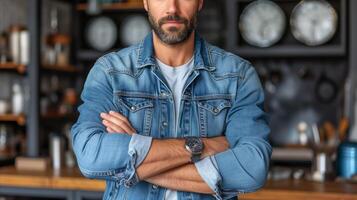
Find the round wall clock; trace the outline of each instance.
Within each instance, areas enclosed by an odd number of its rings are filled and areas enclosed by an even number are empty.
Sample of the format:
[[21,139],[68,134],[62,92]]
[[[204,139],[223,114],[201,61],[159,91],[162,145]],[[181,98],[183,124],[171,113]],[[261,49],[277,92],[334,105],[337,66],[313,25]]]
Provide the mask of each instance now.
[[105,17],[96,17],[98,18],[93,18],[88,24],[86,28],[86,38],[89,45],[93,48],[99,51],[106,51],[110,49],[115,45],[117,38],[117,28],[115,23],[111,18]]
[[329,41],[334,35],[336,31],[337,27],[337,21],[338,17],[335,10],[327,1],[323,0],[306,0],[299,3],[293,10],[290,20],[290,24],[292,33],[297,40],[309,46],[316,46],[321,45]]
[[240,17],[239,24],[239,29],[242,36],[245,41],[252,45],[260,47],[269,47],[273,45],[279,41],[282,37],[285,31],[286,23],[286,18],[284,13],[282,9],[275,3],[271,1],[267,0],[259,0],[251,3],[244,9]]
[[123,44],[123,45],[128,46],[135,44],[139,42],[151,31],[151,28],[147,18],[141,15],[130,15],[132,16],[127,16],[123,21],[121,25],[120,39]]

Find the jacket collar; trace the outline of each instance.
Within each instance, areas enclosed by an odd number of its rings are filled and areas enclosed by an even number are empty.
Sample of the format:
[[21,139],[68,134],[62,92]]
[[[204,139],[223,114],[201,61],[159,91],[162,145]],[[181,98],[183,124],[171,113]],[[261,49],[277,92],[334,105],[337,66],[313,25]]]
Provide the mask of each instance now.
[[[139,68],[143,68],[149,66],[154,66],[156,65],[156,61],[154,53],[153,42],[153,34],[151,31],[142,41],[139,45],[138,52],[138,63],[137,67]],[[202,69],[206,70],[211,71],[215,70],[215,67],[211,66],[209,61],[208,52],[204,41],[199,35],[196,31],[195,33],[194,58],[194,65],[195,65],[193,69]]]

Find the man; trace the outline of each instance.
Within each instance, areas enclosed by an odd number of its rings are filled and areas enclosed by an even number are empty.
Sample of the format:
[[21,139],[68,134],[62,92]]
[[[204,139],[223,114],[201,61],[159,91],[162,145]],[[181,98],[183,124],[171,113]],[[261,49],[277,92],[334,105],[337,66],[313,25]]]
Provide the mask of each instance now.
[[88,76],[81,97],[84,103],[79,107],[80,117],[72,129],[73,146],[81,172],[89,178],[105,179],[107,184],[103,199],[167,199],[171,200],[196,199],[235,199],[237,194],[254,191],[262,187],[266,179],[271,152],[271,148],[267,140],[270,129],[267,124],[267,116],[263,110],[264,94],[257,75],[251,64],[241,58],[209,44],[202,40],[195,31],[197,15],[203,5],[203,0],[144,0],[144,6],[148,14],[153,31],[140,44],[103,56],[95,63]]

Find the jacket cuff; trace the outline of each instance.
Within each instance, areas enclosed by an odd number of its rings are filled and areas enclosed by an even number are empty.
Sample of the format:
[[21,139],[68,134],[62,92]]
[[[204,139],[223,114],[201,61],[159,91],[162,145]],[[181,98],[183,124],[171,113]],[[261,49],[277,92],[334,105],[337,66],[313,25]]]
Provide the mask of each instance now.
[[214,196],[217,200],[221,200],[222,198],[220,194],[220,191],[218,186],[220,181],[221,181],[221,177],[216,166],[215,167],[216,162],[213,157],[209,156],[211,157],[207,157],[195,163],[196,169],[197,167],[198,172],[202,178],[210,188],[211,190],[215,192]]
[[124,173],[124,177],[121,182],[124,186],[128,188],[133,186],[139,182],[139,179],[136,174],[136,168],[142,163],[149,151],[151,146],[152,141],[152,137],[148,136],[144,136],[139,134],[133,134],[129,144],[128,151],[130,158],[128,162],[127,167]]

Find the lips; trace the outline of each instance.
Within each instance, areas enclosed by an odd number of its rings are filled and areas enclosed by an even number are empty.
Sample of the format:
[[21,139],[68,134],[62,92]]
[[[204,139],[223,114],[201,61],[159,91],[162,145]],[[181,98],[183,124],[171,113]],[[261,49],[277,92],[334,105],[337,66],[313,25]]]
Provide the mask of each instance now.
[[181,24],[184,22],[180,21],[166,21],[165,24]]

